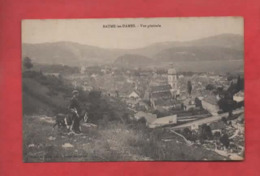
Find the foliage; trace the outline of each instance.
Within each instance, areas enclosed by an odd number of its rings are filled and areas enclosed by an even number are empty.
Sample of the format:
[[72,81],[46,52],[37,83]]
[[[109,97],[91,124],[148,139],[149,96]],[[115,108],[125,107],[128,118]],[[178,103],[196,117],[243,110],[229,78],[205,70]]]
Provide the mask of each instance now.
[[219,100],[218,103],[219,108],[223,110],[223,112],[229,112],[233,110],[236,106],[236,102],[234,100],[230,99],[223,98]]
[[[52,130],[52,124],[42,120],[46,116],[24,116],[23,121],[23,160],[26,162],[43,162],[92,161],[128,161],[161,160],[200,160],[204,158],[219,160],[224,158],[215,153],[202,148],[185,145],[183,139],[175,135],[164,129],[152,129],[146,128],[145,124],[133,121],[129,124],[125,124],[117,121],[108,121],[104,119],[102,120],[105,125],[94,128],[89,128],[82,126],[83,135],[65,135],[62,130]],[[64,148],[61,146],[68,142],[74,146],[70,148]],[[161,139],[170,135],[171,135],[171,141],[165,142]],[[54,138],[54,140],[49,140],[50,136]]]
[[201,101],[197,96],[194,101],[195,101],[195,106],[198,107],[202,108],[202,102]]
[[182,133],[186,139],[187,138],[189,140],[193,138],[192,133],[192,131],[188,128],[184,128]]
[[233,110],[242,106],[243,106],[244,103],[243,102],[238,104],[233,100],[233,95],[242,90],[244,90],[244,79],[240,78],[240,76],[238,76],[236,84],[232,82],[231,83],[231,84],[227,90],[228,91],[223,91],[223,96],[218,102],[218,104],[219,108],[223,110],[223,112],[229,112],[230,117],[231,115]]
[[229,148],[230,142],[229,138],[227,134],[223,134],[220,138],[220,142],[227,148],[228,146]]
[[211,140],[213,137],[211,129],[209,125],[204,124],[200,127],[199,132],[199,136],[200,140]]
[[244,78],[242,78],[239,76],[238,75],[236,87],[237,91],[244,90]]
[[23,79],[23,113],[28,114],[39,113],[39,111],[47,111],[44,113],[51,112],[53,114],[61,112],[65,113],[67,109],[67,105],[73,89],[72,85],[71,85],[61,78],[60,77],[50,76],[45,75],[41,72],[34,71],[26,71],[22,73]]
[[207,90],[211,90],[215,89],[215,86],[211,84],[207,84],[206,89]]
[[221,136],[221,132],[217,131],[216,132],[215,131],[213,135],[214,139],[215,140],[219,140]]
[[23,60],[23,66],[27,69],[31,69],[33,66],[31,59],[29,57],[25,57]]
[[[24,99],[24,113],[27,114],[37,113],[40,109],[50,111],[54,113],[54,114],[59,112],[66,113],[68,104],[70,99],[72,95],[72,91],[74,88],[70,83],[66,82],[63,78],[54,76],[46,75],[40,72],[34,71],[27,71],[23,73],[23,79],[27,79],[32,80],[41,85],[40,88],[38,86],[36,90],[34,85],[28,81],[24,81],[23,86],[24,92],[27,98],[29,96],[33,98],[33,100],[28,102],[28,98]],[[101,91],[97,90],[93,90],[88,93],[79,88],[78,89],[80,95],[79,99],[82,109],[87,110],[89,118],[89,122],[98,123],[105,118],[108,121],[113,121],[115,120],[124,122],[127,121],[128,115],[125,115],[128,111],[121,101],[118,100],[110,102],[111,97],[103,96]],[[37,101],[39,104],[35,107],[32,101]],[[42,88],[45,91],[39,90]]]

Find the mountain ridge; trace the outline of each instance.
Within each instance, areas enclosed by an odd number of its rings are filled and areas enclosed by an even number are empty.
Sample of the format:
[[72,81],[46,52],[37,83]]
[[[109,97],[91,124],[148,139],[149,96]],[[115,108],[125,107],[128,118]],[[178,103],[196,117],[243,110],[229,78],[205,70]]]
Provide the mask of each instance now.
[[[243,42],[243,36],[236,34],[222,34],[220,35],[212,36],[200,39],[189,41],[177,41],[159,42],[143,47],[132,49],[122,49],[104,48],[90,45],[82,44],[75,42],[63,41],[51,43],[40,43],[34,44],[22,43],[22,57],[28,56],[35,62],[53,64],[61,64],[76,66],[88,64],[109,64],[116,63],[117,59],[121,59],[126,56],[127,57],[125,65],[130,62],[128,59],[134,59],[134,57],[128,57],[130,55],[135,55],[144,60],[144,58],[151,59],[159,62],[190,61],[193,59],[193,54],[198,56],[194,59],[200,61],[213,59],[214,60],[242,60],[244,51]],[[133,62],[130,66],[134,66]]]

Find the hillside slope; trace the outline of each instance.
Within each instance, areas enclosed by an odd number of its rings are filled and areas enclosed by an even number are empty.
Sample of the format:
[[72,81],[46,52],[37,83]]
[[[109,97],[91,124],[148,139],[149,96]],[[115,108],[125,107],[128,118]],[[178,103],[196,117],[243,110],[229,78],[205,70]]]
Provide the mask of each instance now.
[[[243,37],[239,35],[229,34],[221,34],[223,35],[214,36],[196,40],[191,41],[179,42],[175,41],[163,42],[155,43],[151,45],[145,47],[133,49],[110,49],[87,45],[80,44],[72,42],[40,43],[42,44],[22,44],[22,55],[23,57],[27,56],[33,59],[34,62],[42,63],[55,64],[77,65],[84,64],[97,64],[112,63],[119,57],[125,55],[137,55],[144,56],[148,58],[157,59],[157,62],[163,62],[170,59],[174,61],[173,57],[177,57],[177,61],[185,56],[185,59],[191,59],[194,57],[189,57],[194,54],[198,56],[196,59],[201,60],[205,60],[206,56],[209,60],[213,57],[217,59],[224,60],[227,58],[232,59],[243,59]],[[186,52],[186,55],[179,56],[179,52]],[[222,56],[226,53],[225,57]],[[204,55],[200,54],[204,52]],[[202,58],[199,57],[202,55]]]
[[214,61],[221,60],[225,61],[230,60],[243,60],[243,51],[239,50],[222,47],[210,46],[211,45],[207,46],[192,46],[176,47],[168,49],[166,49],[156,54],[157,61],[160,62],[165,62],[184,61]]
[[163,129],[155,129],[151,130],[146,128],[144,123],[130,123],[104,122],[96,127],[82,124],[82,135],[68,135],[65,129],[52,129],[54,118],[43,116],[24,116],[23,123],[24,128],[23,135],[23,158],[24,162],[58,162],[99,161],[175,161],[198,160],[223,160],[225,158],[212,151],[197,147],[187,145],[185,141],[180,137],[174,134],[169,133]]
[[48,64],[63,64],[73,66],[77,66],[83,63],[93,63],[97,64],[104,63],[108,63],[112,61],[117,57],[123,53],[122,51],[115,49],[106,49],[88,45],[84,45],[77,43],[71,42],[67,42],[63,42],[49,43],[29,44],[25,44],[27,43],[22,44],[22,55],[23,57],[27,56],[31,58],[34,62]]
[[64,112],[68,105],[69,99],[69,95],[71,94],[72,88],[61,79],[53,76],[46,76],[39,72],[32,71],[28,71],[23,73],[23,114],[39,114],[52,115],[59,112]]

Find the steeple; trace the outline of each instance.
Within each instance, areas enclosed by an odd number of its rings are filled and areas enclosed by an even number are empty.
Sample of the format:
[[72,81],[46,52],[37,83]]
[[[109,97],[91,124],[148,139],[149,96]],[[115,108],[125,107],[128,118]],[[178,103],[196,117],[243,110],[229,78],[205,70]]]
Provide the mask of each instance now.
[[169,70],[168,68],[168,83],[171,87],[173,90],[177,90],[177,73],[175,69],[174,68],[170,68]]

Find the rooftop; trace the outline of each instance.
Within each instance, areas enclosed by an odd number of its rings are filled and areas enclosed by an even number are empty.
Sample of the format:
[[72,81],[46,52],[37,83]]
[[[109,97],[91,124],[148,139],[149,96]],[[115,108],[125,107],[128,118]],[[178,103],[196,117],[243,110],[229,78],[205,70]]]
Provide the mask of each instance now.
[[213,105],[217,105],[218,101],[219,100],[215,97],[217,96],[211,95],[209,95],[202,100],[205,101]]
[[169,91],[171,88],[172,87],[168,84],[164,84],[166,85],[151,86],[151,92],[165,91]]
[[172,96],[170,92],[171,91],[167,91],[163,92],[155,92],[151,94],[151,98],[156,99],[165,98],[163,97],[167,98],[171,98]]
[[172,105],[176,102],[174,100],[170,99],[158,99],[154,101],[156,106],[174,106]]
[[177,115],[173,115],[169,116],[158,118],[152,122],[149,126],[151,128],[153,128],[166,125],[171,124],[176,124],[177,122]]

